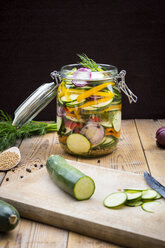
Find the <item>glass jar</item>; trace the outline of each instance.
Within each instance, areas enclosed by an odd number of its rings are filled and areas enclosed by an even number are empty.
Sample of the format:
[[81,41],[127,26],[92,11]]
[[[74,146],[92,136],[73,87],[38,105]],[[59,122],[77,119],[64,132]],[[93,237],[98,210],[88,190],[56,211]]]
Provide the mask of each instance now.
[[[57,120],[59,141],[63,149],[68,153],[88,157],[94,157],[110,153],[114,151],[120,138],[121,122],[122,97],[120,88],[116,85],[115,79],[118,74],[118,69],[114,66],[102,64],[99,66],[105,69],[104,71],[96,72],[90,72],[90,78],[87,70],[81,71],[82,66],[78,64],[63,66],[60,73],[61,77],[61,83],[58,88],[57,97]],[[77,75],[77,70],[80,73]]]
[[121,90],[127,95],[130,102],[136,102],[137,98],[130,90],[125,83],[125,76],[126,72],[123,70],[118,75],[118,70],[115,66],[104,64],[97,64],[98,66],[97,71],[91,71],[90,69],[82,67],[80,64],[72,64],[62,67],[60,72],[55,71],[51,73],[51,76],[55,82],[47,83],[42,85],[25,100],[18,108],[15,112],[15,117],[12,125],[20,126],[31,120],[44,108],[53,100],[57,93],[57,125],[59,141],[63,149],[70,154],[88,157],[95,157],[111,153],[115,150],[120,137],[121,125],[121,119],[122,99]]

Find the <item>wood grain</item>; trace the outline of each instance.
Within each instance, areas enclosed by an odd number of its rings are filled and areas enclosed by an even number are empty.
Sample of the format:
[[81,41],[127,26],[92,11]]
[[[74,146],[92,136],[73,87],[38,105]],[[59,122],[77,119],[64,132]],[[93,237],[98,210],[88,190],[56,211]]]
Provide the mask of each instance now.
[[[4,173],[0,173],[0,183],[3,179],[3,185],[10,183],[12,181],[21,180],[19,176],[24,176],[29,175],[25,168],[30,168],[32,172],[39,170],[41,164],[44,164],[45,160],[48,155],[53,153],[62,155],[66,158],[73,160],[77,159],[83,162],[105,167],[130,171],[142,174],[144,170],[150,170],[154,176],[165,176],[165,153],[163,149],[158,149],[155,145],[155,133],[158,128],[165,125],[165,120],[159,120],[155,121],[151,120],[124,120],[122,123],[122,129],[120,141],[115,152],[106,156],[92,159],[78,158],[72,156],[64,153],[59,144],[56,134],[50,134],[43,136],[24,140],[20,146],[22,157],[22,161],[14,172],[8,172],[4,180]],[[0,234],[0,247],[4,248],[9,247],[17,248],[18,247],[46,247],[51,248],[62,247],[68,247],[70,248],[75,247],[98,248],[107,248],[118,247],[109,243],[98,241],[99,240],[70,232],[68,239],[68,246],[66,239],[68,232],[45,225],[25,220],[22,219],[20,224],[13,232],[6,234]],[[47,241],[42,231],[47,232],[48,237]],[[52,245],[49,241],[47,245],[45,242],[50,240],[54,243]],[[19,242],[21,234],[24,238]],[[6,181],[7,176],[11,180]],[[36,162],[37,168],[33,166]],[[43,245],[39,242],[43,240]],[[27,232],[30,235],[26,235]],[[57,244],[61,244],[61,246]]]
[[106,167],[114,169],[118,169],[133,172],[135,172],[142,175],[143,171],[148,169],[138,135],[134,121],[135,120],[124,120],[123,122],[122,120],[121,136],[116,151],[109,155],[97,158],[87,159],[89,158],[79,158],[78,161],[86,162],[89,163],[104,167]]
[[[39,248],[52,248],[56,247],[62,248],[67,246],[67,240],[68,232],[63,230],[58,229],[54,227],[50,227],[50,226],[34,222],[29,221],[22,219],[20,225],[14,230],[10,233],[4,234],[6,235],[0,234],[0,247],[4,248],[8,247],[14,248],[21,247],[34,248],[32,247]],[[21,177],[25,177],[29,175],[26,169],[28,168],[31,170],[31,174],[36,171],[42,169],[41,165],[45,166],[45,162],[48,156],[53,153],[57,152],[68,158],[68,156],[63,154],[63,152],[57,140],[57,133],[51,134],[47,134],[43,136],[37,136],[33,138],[24,139],[19,148],[22,156],[20,164],[16,167],[14,171],[12,170],[8,171],[2,184],[2,186],[10,183],[16,181],[21,180]],[[5,181],[7,177],[10,181]],[[34,166],[36,163],[37,167]]]
[[[129,188],[148,188],[143,176],[141,175],[96,166],[71,160],[68,160],[68,163],[76,167],[87,175],[91,176],[95,180],[96,189],[94,194],[90,200],[86,201],[77,201],[57,187],[50,178],[45,168],[23,179],[0,188],[0,197],[4,200],[14,205],[19,211],[22,217],[59,227],[103,240],[130,247],[137,247],[137,243],[143,247],[163,247],[165,244],[164,230],[165,226],[164,212],[165,204],[164,200],[160,199],[161,204],[158,212],[152,216],[152,221],[148,226],[151,217],[150,214],[144,211],[139,207],[135,208],[123,207],[119,210],[110,209],[103,207],[103,200],[107,195],[120,189]],[[160,181],[165,185],[165,178]]]
[[163,126],[165,126],[165,120],[156,120],[158,121],[150,120],[136,120],[137,129],[139,134],[139,138],[140,138],[144,153],[145,156],[151,172],[153,176],[159,177],[165,176],[165,149],[161,148],[156,145],[156,141],[155,136],[157,129]]

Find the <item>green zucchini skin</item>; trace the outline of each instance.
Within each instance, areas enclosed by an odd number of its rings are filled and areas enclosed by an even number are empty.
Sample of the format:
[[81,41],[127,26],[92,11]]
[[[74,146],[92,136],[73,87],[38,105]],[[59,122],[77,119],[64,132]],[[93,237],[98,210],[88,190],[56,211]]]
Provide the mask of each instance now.
[[[49,174],[51,178],[59,188],[68,193],[78,200],[81,200],[77,198],[75,194],[75,187],[77,182],[82,178],[86,177],[90,178],[93,182],[94,185],[94,181],[89,177],[76,168],[68,164],[66,160],[60,156],[58,155],[51,155],[47,160],[46,167]],[[85,198],[87,199],[91,198],[89,197],[90,198]],[[94,189],[95,191],[95,186]]]
[[17,210],[11,205],[1,200],[0,201],[0,232],[7,232],[12,230],[18,225],[20,218],[20,216]]

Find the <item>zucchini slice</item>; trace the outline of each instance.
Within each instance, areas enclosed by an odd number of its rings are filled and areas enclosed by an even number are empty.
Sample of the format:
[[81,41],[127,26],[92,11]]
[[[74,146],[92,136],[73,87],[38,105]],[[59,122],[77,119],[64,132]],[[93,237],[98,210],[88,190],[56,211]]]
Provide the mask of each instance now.
[[141,205],[143,206],[141,206],[143,210],[151,213],[155,212],[156,208],[159,206],[160,202],[156,201],[149,201],[151,202],[146,202]]
[[121,111],[117,111],[114,115],[114,117],[112,123],[115,130],[117,132],[120,130],[121,126]]
[[77,133],[75,133],[70,135],[69,135],[66,142],[67,144],[68,149],[75,154],[79,154],[88,153],[88,150],[89,152],[91,146],[90,143],[88,139],[82,135]]
[[79,123],[84,123],[85,122],[82,118],[78,119],[74,117],[67,115],[66,114],[66,118],[74,122]]
[[133,207],[141,206],[143,203],[143,201],[139,200],[135,200],[137,201],[126,201],[125,204],[126,206]]
[[47,170],[51,178],[59,188],[73,196],[75,199],[80,200],[86,200],[90,198],[94,193],[95,189],[95,184],[93,180],[93,179],[86,175],[76,168],[68,164],[66,160],[60,156],[58,155],[51,155],[48,159],[46,165]]
[[157,197],[157,192],[155,190],[149,189],[147,190],[142,191],[142,199],[144,200],[148,200],[153,199]]
[[127,199],[128,201],[137,200],[142,198],[142,193],[140,192],[134,192],[136,193],[128,192],[127,190],[126,195],[127,193]]
[[57,131],[59,131],[61,129],[62,125],[62,117],[57,116]]
[[77,100],[77,97],[80,95],[74,94],[71,95],[67,98],[66,96],[62,96],[61,99],[62,102],[67,102],[65,103],[70,102]]
[[100,124],[104,127],[108,128],[112,127],[112,122],[110,121],[101,121]]
[[114,208],[122,205],[126,202],[127,198],[127,195],[123,192],[114,192],[116,193],[112,193],[105,198],[104,201],[104,206],[110,208]]

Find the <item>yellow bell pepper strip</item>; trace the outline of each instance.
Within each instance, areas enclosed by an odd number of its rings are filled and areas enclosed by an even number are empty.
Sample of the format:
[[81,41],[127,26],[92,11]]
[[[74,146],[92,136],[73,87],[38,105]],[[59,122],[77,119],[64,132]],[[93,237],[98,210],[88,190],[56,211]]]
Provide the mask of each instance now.
[[95,95],[98,96],[111,97],[115,96],[113,95],[115,94],[110,91],[108,92],[104,92],[100,91],[94,94],[95,97]]
[[98,100],[90,101],[89,101],[84,104],[78,107],[80,108],[89,107],[87,106],[95,105],[100,103],[105,102],[111,99],[113,97],[106,97]]
[[86,92],[86,90],[73,89],[69,88],[71,89],[67,89],[67,92],[70,94],[80,94]]
[[120,104],[118,105],[112,105],[109,107],[103,110],[102,112],[105,112],[113,110],[121,110],[121,106],[123,105]]
[[92,88],[93,89],[88,90],[84,93],[82,93],[79,97],[78,95],[77,101],[79,102],[88,97],[103,89],[104,88],[106,88],[110,83],[111,85],[116,83],[112,82],[107,82],[103,84],[102,84]]
[[74,113],[77,119],[79,120],[81,117],[80,113],[78,112],[80,112],[77,107],[77,110],[75,107],[74,112]]

